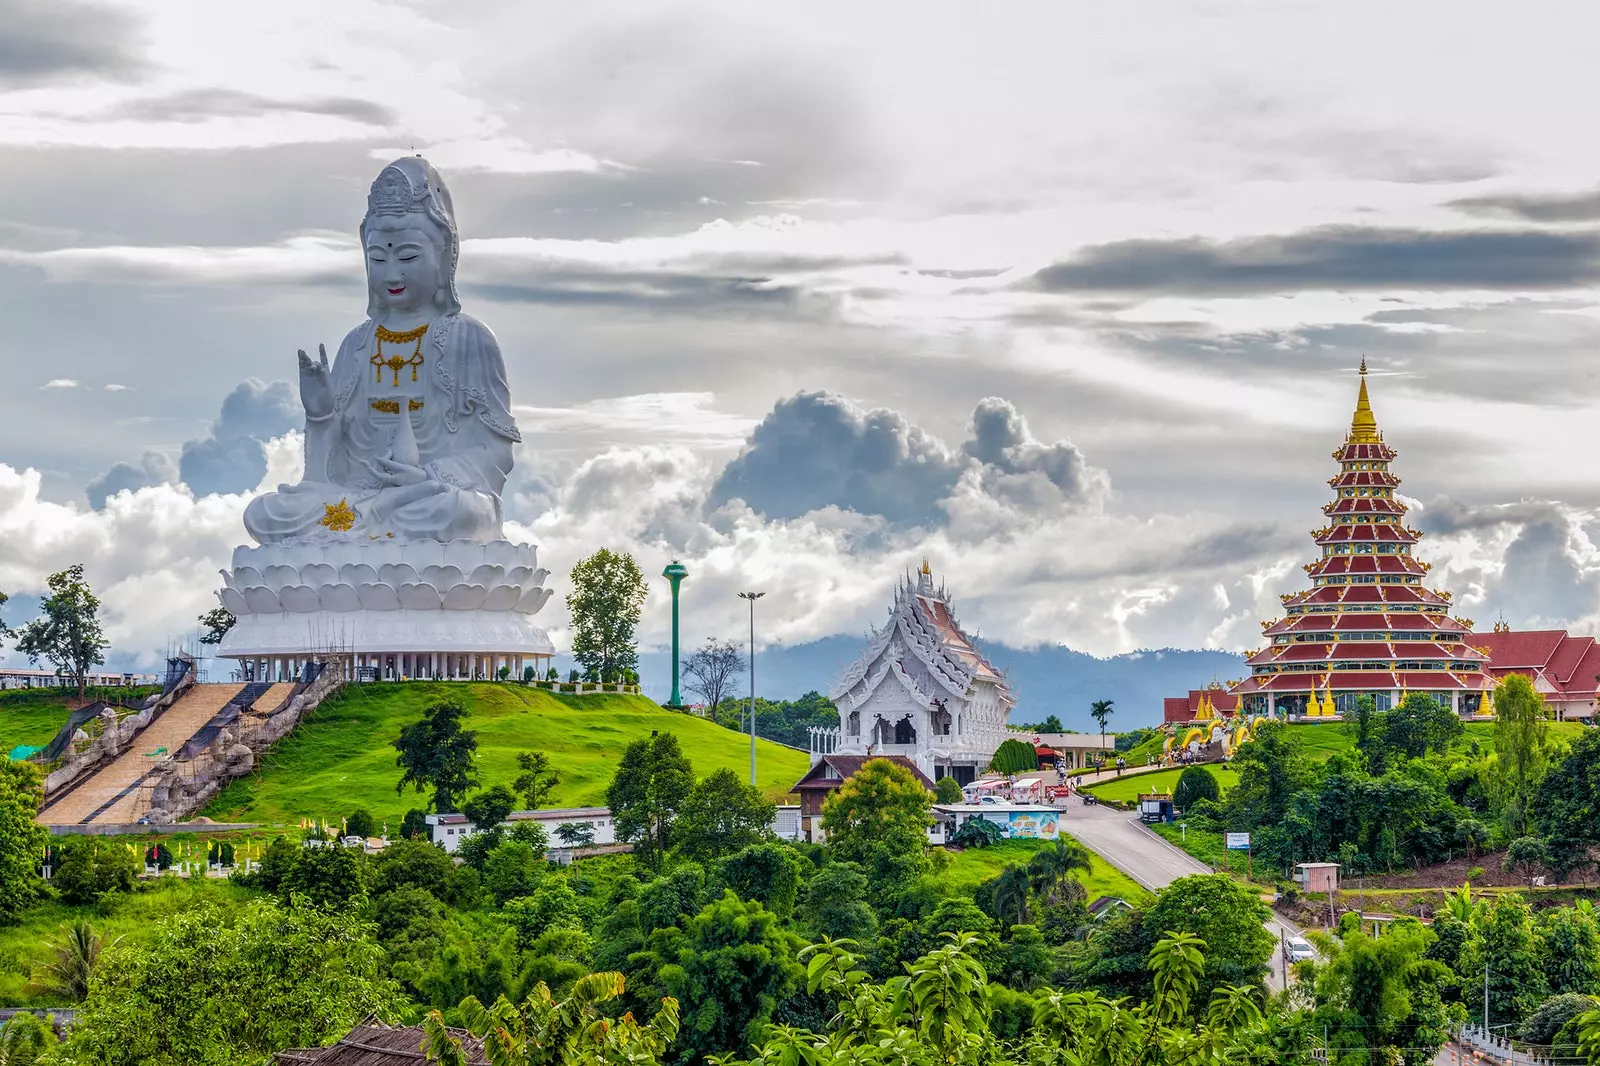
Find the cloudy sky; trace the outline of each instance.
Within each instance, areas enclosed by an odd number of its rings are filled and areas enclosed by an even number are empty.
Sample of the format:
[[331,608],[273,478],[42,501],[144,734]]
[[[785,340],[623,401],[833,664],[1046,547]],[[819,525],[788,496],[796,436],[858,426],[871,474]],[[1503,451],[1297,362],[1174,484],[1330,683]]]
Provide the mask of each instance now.
[[[357,225],[377,170],[414,146],[445,172],[463,228],[462,297],[501,339],[524,440],[505,510],[557,575],[599,545],[632,550],[649,573],[681,556],[691,640],[742,629],[738,588],[762,588],[761,639],[797,643],[876,621],[897,575],[927,556],[958,593],[962,617],[986,637],[1018,645],[1057,642],[1100,654],[1153,646],[1250,648],[1281,593],[1297,588],[1365,353],[1376,407],[1441,585],[1481,624],[1600,626],[1600,380],[1600,38],[1582,5],[1193,2],[1129,5],[911,3],[300,2],[0,0],[0,271],[8,353],[0,402],[0,583],[16,625],[52,569],[85,562],[121,654],[150,660],[207,609],[251,492],[297,477],[300,460],[294,350],[341,338],[365,310]],[[643,638],[663,638],[665,596],[654,596]],[[543,616],[560,641],[565,620],[557,597]]]

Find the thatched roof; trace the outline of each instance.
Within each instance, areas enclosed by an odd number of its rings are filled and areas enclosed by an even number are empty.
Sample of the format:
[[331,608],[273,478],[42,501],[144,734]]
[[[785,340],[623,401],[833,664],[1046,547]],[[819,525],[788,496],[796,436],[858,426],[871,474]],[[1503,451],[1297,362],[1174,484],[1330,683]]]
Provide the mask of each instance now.
[[[419,1026],[395,1028],[379,1024],[365,1023],[356,1027],[336,1044],[320,1048],[290,1049],[277,1053],[273,1061],[276,1066],[303,1066],[308,1063],[317,1066],[415,1066],[427,1062],[424,1030]],[[467,1054],[467,1061],[474,1066],[488,1066],[481,1041],[462,1030],[451,1029],[450,1033],[459,1040]]]

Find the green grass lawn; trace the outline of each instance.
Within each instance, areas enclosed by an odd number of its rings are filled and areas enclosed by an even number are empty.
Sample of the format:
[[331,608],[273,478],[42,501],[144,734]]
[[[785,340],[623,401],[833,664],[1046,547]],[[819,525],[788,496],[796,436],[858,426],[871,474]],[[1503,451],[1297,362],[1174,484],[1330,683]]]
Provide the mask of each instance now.
[[71,709],[96,699],[103,699],[113,703],[134,704],[160,689],[150,687],[88,688],[84,700],[79,700],[75,689],[40,688],[0,691],[0,758],[17,745],[44,746],[53,738],[67,720]]
[[[942,878],[945,884],[956,895],[971,896],[980,884],[998,875],[1008,863],[1026,864],[1035,852],[1050,846],[1050,842],[1039,840],[1004,840],[985,848],[972,848],[950,853],[952,861]],[[1148,898],[1148,893],[1133,880],[1099,856],[1091,853],[1093,869],[1083,881],[1090,902],[1102,895],[1116,896],[1135,904]],[[1071,839],[1063,833],[1063,839]]]
[[87,919],[108,943],[119,936],[135,943],[154,935],[158,920],[190,910],[207,899],[229,907],[251,898],[253,894],[222,879],[184,879],[169,877],[142,884],[140,890],[132,894],[114,893],[101,905],[74,907],[58,902],[48,902],[28,910],[19,924],[0,928],[0,1002],[8,1006],[49,1006],[64,1005],[23,990],[35,969],[49,957],[53,942],[60,938],[62,925],[78,918]]
[[[746,778],[749,764],[749,738],[707,720],[671,712],[642,697],[612,694],[560,695],[509,683],[412,682],[348,686],[264,757],[257,773],[227,786],[202,812],[215,820],[297,824],[302,817],[337,818],[363,806],[395,831],[406,808],[425,806],[426,794],[395,793],[400,774],[391,742],[431,704],[444,699],[459,701],[469,712],[463,724],[478,735],[478,776],[483,784],[510,783],[518,773],[514,756],[521,750],[544,750],[561,779],[545,806],[600,805],[626,745],[657,730],[676,734],[698,777],[727,766]],[[758,740],[758,784],[773,798],[784,796],[810,766],[807,753]]]
[[[1154,772],[1122,777],[1091,786],[1087,789],[1099,799],[1114,802],[1134,803],[1139,794],[1157,792],[1172,793],[1184,768],[1175,767]],[[1217,764],[1204,764],[1205,768],[1215,776],[1224,794],[1238,782],[1237,774],[1230,768]]]

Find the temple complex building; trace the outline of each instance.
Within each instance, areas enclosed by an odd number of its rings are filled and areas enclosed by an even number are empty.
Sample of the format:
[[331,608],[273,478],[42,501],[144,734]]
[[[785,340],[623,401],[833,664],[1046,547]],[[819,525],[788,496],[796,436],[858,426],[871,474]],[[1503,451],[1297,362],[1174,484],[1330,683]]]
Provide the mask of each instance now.
[[1489,673],[1497,683],[1512,673],[1522,674],[1531,680],[1535,689],[1543,696],[1553,717],[1559,720],[1593,720],[1600,695],[1600,643],[1593,637],[1573,636],[1562,630],[1514,631],[1503,624],[1497,624],[1491,632],[1471,634],[1467,642],[1490,656]]
[[1015,700],[1002,674],[986,661],[955,618],[947,589],[935,586],[926,561],[916,576],[898,584],[887,624],[873,632],[862,655],[844,671],[831,694],[840,714],[840,728],[810,730],[813,767],[827,756],[905,756],[931,781],[949,775],[966,785],[988,766],[996,749],[1007,737],[1007,722]]
[[1248,654],[1249,676],[1231,689],[1247,714],[1268,713],[1317,718],[1350,712],[1360,697],[1371,696],[1378,710],[1388,709],[1409,693],[1426,693],[1461,714],[1475,713],[1495,680],[1486,668],[1491,656],[1477,647],[1471,621],[1450,616],[1450,591],[1437,591],[1424,584],[1430,565],[1416,558],[1413,550],[1423,534],[1405,525],[1406,505],[1394,495],[1400,480],[1389,469],[1397,453],[1383,439],[1369,402],[1366,365],[1363,359],[1357,404],[1347,438],[1332,454],[1339,471],[1328,481],[1336,495],[1323,509],[1328,521],[1312,533],[1319,555],[1304,568],[1312,583],[1306,590],[1283,596],[1285,617],[1262,623],[1267,646]]

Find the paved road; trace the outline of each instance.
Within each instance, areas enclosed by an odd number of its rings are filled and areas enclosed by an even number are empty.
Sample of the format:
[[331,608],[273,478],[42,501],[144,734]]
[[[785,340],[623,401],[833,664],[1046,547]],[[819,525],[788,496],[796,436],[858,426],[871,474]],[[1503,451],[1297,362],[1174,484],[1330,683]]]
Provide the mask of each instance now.
[[[1073,796],[1061,810],[1061,828],[1148,889],[1157,890],[1184,876],[1214,872],[1210,867],[1170,844],[1140,824],[1136,815],[1115,811],[1103,806],[1087,806]],[[1265,925],[1276,939],[1301,935],[1301,928],[1274,915]],[[1275,991],[1285,987],[1281,952],[1275,950],[1269,962],[1269,983]]]

